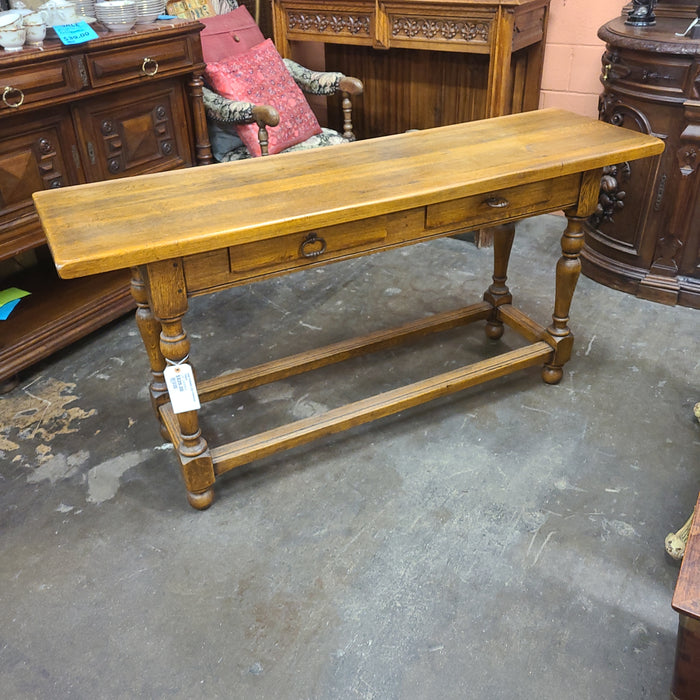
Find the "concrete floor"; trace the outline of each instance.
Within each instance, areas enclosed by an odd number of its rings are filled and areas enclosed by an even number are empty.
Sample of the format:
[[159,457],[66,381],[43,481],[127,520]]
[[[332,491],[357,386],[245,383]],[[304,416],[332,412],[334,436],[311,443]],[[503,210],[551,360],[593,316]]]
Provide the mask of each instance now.
[[[188,507],[173,453],[160,439],[146,394],[147,363],[131,316],[123,319],[35,368],[14,391],[1,397],[0,663],[2,698],[118,698],[353,699],[625,699],[668,698],[677,620],[670,604],[679,565],[664,554],[663,539],[689,516],[700,488],[700,428],[691,411],[700,394],[698,311],[652,304],[581,278],[571,310],[576,349],[559,386],[545,386],[536,368],[242,467],[219,479],[213,508],[199,513]],[[201,377],[476,301],[489,283],[491,252],[457,239],[444,239],[192,300],[188,325]],[[479,326],[422,341],[415,349],[386,352],[222,400],[203,419],[210,432],[252,431],[456,366],[520,341],[510,332],[494,345]],[[549,322],[563,218],[551,214],[520,225],[508,279],[517,304],[543,323]]]

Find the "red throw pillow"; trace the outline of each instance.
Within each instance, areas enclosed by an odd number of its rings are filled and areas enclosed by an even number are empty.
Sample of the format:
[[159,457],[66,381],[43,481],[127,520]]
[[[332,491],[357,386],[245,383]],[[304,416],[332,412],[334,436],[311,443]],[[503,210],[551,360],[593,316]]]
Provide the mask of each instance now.
[[[206,65],[206,74],[211,87],[221,95],[232,100],[271,105],[278,110],[280,117],[279,126],[268,128],[270,154],[277,153],[322,132],[318,122],[303,94],[290,74],[271,40],[267,39],[262,43],[231,59]],[[237,125],[239,136],[252,156],[261,156],[257,124]]]
[[200,35],[204,61],[208,63],[221,61],[242,53],[266,40],[255,21],[245,6],[242,5],[227,14],[201,18],[198,20],[205,26]]

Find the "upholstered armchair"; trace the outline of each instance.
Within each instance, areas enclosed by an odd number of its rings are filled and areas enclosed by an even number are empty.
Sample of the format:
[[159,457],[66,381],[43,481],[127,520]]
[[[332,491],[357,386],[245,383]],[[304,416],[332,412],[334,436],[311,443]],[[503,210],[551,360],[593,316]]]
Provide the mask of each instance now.
[[[265,39],[245,7],[241,6],[230,13],[200,20],[206,25],[201,35],[203,53],[206,64],[205,79],[207,84],[203,91],[205,109],[214,159],[220,162],[239,160],[255,156],[320,147],[354,140],[352,117],[352,98],[362,93],[363,87],[360,80],[335,72],[312,71],[289,59],[282,59],[270,39]],[[336,95],[341,102],[343,120],[342,133],[321,126],[303,94],[327,96]]]
[[[209,132],[215,160],[222,162],[245,159],[252,156],[236,132],[236,125],[256,124],[258,129],[257,137],[262,155],[268,155],[269,136],[266,128],[278,126],[280,118],[279,113],[273,106],[228,99],[205,86],[203,94]],[[286,148],[282,152],[311,149],[355,140],[352,119],[352,97],[362,94],[363,86],[359,79],[347,76],[339,72],[324,72],[312,71],[289,59],[283,59],[284,64],[296,84],[304,94],[327,96],[337,95],[341,103],[343,118],[342,133],[323,126],[321,132]]]

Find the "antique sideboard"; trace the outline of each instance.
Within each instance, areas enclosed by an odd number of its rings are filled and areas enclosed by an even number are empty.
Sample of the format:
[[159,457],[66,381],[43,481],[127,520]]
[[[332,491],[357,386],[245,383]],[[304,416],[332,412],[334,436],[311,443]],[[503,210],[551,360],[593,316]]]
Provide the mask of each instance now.
[[52,266],[31,197],[35,191],[179,168],[212,162],[201,95],[203,65],[199,35],[202,24],[190,21],[174,20],[139,26],[126,33],[111,33],[96,26],[100,38],[70,47],[48,38],[42,48],[26,47],[15,53],[0,51],[0,261],[3,272],[0,288],[16,287],[31,292],[0,326],[0,384],[24,369],[129,310],[134,304],[129,292],[129,274],[119,271],[77,280],[59,280]]
[[696,1],[684,3],[659,3],[656,8],[656,22],[653,26],[633,27],[625,24],[626,13],[604,25],[597,34],[606,43],[601,80],[604,88],[600,101],[600,118],[617,125],[662,138],[666,144],[665,152],[655,159],[615,165],[605,173],[598,210],[587,227],[582,257],[584,274],[608,286],[657,302],[700,308],[700,102],[700,27],[684,35],[695,15]]
[[[325,49],[325,61],[328,68],[359,77],[364,85],[363,103],[353,124],[360,139],[538,109],[549,0],[344,0],[337,2],[322,0],[272,0],[274,39],[282,56],[294,57],[296,42],[321,42]],[[329,115],[341,124],[341,114]]]

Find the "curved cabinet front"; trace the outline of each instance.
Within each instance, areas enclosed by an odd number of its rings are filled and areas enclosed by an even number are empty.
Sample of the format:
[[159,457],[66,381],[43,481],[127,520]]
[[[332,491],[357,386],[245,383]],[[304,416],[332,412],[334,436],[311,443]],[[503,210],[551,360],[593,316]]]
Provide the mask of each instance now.
[[684,31],[689,22],[678,18],[658,18],[656,26],[641,30],[625,26],[623,17],[603,25],[598,36],[606,42],[601,79],[605,89],[600,99],[600,119],[661,138],[667,143],[664,153],[655,159],[619,164],[607,169],[603,177],[598,208],[587,227],[582,258],[584,274],[603,284],[656,302],[700,308],[700,163],[700,43],[675,35]]

